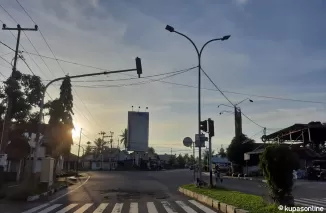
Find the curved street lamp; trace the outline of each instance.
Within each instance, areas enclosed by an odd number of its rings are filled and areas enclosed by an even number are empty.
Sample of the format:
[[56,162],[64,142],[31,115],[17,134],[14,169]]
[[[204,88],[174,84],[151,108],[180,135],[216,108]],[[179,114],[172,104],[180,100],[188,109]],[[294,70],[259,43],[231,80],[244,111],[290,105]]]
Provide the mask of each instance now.
[[[220,38],[218,38],[212,39],[208,41],[202,46],[200,50],[199,50],[194,42],[187,36],[175,30],[173,26],[167,25],[165,29],[170,32],[173,32],[182,36],[189,40],[194,47],[196,51],[198,59],[198,135],[202,134],[201,133],[200,127],[201,117],[201,58],[203,50],[207,44],[208,44],[214,41],[224,41],[229,39],[230,37],[230,35],[226,35]],[[201,169],[201,146],[199,146],[199,175],[200,179],[202,178]]]
[[221,111],[219,114],[221,115],[225,113],[234,114],[234,112],[230,111]]

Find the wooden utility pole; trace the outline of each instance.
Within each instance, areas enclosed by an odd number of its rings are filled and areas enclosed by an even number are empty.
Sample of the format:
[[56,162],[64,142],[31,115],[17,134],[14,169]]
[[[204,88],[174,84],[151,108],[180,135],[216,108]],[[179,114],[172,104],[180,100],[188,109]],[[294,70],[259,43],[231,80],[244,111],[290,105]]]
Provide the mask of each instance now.
[[112,167],[111,163],[112,165],[111,159],[112,155],[111,157],[112,150],[113,136],[114,132],[110,131],[110,136],[107,137],[110,137],[110,142],[109,140],[110,144],[110,159],[109,157],[110,171],[112,168],[110,167]]
[[77,172],[76,172],[78,176],[79,166],[79,159],[80,147],[82,132],[82,127],[80,130],[80,135],[78,149],[77,164],[77,169],[76,167]]
[[5,149],[8,143],[9,130],[11,125],[12,107],[13,102],[12,95],[12,90],[14,86],[14,83],[16,76],[15,76],[17,69],[16,70],[19,50],[19,46],[21,31],[37,31],[39,26],[35,25],[35,28],[21,28],[20,25],[17,25],[17,28],[7,28],[5,24],[3,24],[3,30],[17,30],[18,32],[14,61],[14,64],[12,68],[12,73],[8,80],[9,86],[9,88],[7,100],[7,107],[5,117],[4,119],[2,133],[0,147],[0,154],[1,154],[5,153]]

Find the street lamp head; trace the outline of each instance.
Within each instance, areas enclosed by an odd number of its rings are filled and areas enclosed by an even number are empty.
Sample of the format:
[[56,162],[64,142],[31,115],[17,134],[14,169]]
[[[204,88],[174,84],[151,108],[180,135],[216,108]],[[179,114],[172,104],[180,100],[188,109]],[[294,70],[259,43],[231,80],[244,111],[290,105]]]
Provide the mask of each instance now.
[[253,102],[253,100],[249,99],[250,102]]
[[174,32],[174,28],[172,26],[168,25],[167,24],[165,29],[169,31],[170,32]]
[[222,112],[218,113],[221,115],[222,115]]
[[224,41],[229,39],[231,35],[225,35],[227,36],[223,36],[221,40]]

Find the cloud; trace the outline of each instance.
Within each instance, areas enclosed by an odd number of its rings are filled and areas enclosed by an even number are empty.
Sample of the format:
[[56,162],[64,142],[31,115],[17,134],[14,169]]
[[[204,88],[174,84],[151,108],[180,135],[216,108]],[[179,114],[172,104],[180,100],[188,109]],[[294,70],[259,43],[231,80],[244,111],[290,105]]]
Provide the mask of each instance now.
[[[223,3],[214,1],[202,2],[191,2],[167,0],[163,3],[146,0],[141,0],[136,3],[125,1],[50,1],[32,0],[27,4],[21,3],[37,23],[56,57],[109,70],[131,69],[135,67],[135,57],[142,57],[143,76],[184,69],[198,65],[196,52],[188,40],[174,33],[169,33],[164,29],[166,24],[172,25],[177,30],[187,35],[200,47],[208,40],[230,34],[231,38],[227,41],[210,43],[202,53],[202,68],[222,90],[259,95],[274,96],[317,101],[325,100],[325,85],[323,81],[326,68],[325,59],[326,55],[325,44],[321,42],[326,35],[326,30],[321,20],[326,18],[318,2],[308,3],[296,0],[294,8],[293,3],[285,2],[279,4],[272,1],[246,1],[234,0]],[[114,131],[116,136],[127,126],[127,112],[133,106],[149,107],[150,115],[150,143],[161,145],[165,143],[182,151],[182,146],[176,145],[186,136],[194,136],[197,131],[197,89],[157,82],[132,86],[127,84],[143,81],[138,79],[130,81],[92,82],[77,82],[72,85],[111,85],[126,84],[126,86],[97,89],[74,87],[74,104],[76,108],[75,120],[93,140],[99,131]],[[288,126],[296,122],[307,122],[325,118],[324,106],[320,104],[285,101],[237,94],[225,93],[234,104],[247,97],[252,98],[254,103],[241,103],[242,111],[259,124],[272,128]],[[210,117],[215,120],[217,136],[214,140],[214,148],[230,143],[234,133],[233,115],[217,115],[222,109],[217,109],[217,105],[229,103],[216,91],[202,90],[202,119]],[[26,59],[33,71],[44,79],[52,79],[66,74],[73,75],[101,71],[94,69],[60,62],[64,72],[55,60],[43,58],[47,65],[37,56],[32,56],[42,70],[24,53]],[[2,4],[22,26],[27,27],[34,25],[14,1]],[[194,70],[165,80],[197,87],[198,83],[198,71]],[[41,55],[53,56],[39,32],[25,32]],[[262,129],[243,117],[243,130],[249,137]],[[95,77],[84,80],[95,80],[127,78],[136,75],[136,72]],[[15,47],[15,40],[9,32],[1,31],[1,41]],[[27,51],[36,52],[24,34],[20,42]],[[0,19],[10,26],[17,25],[6,13],[0,13]],[[48,91],[54,99],[59,96],[59,86],[51,86]],[[214,85],[202,74],[202,87],[214,89]],[[22,62],[18,62],[18,68],[25,73],[29,72]],[[3,67],[2,73],[8,76],[12,70]],[[0,53],[7,53],[7,48],[0,46]],[[7,55],[6,59],[11,60],[14,55]],[[82,138],[83,143],[89,139]]]

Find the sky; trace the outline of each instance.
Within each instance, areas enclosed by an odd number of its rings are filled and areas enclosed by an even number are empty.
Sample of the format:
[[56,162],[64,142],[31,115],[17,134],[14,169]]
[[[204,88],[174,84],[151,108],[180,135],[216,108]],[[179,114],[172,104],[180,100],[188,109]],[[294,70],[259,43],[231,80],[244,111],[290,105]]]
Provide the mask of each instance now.
[[[22,34],[20,48],[36,55],[23,54],[32,71],[41,77],[44,82],[67,74],[72,75],[100,72],[99,69],[77,65],[39,57],[37,53],[46,56],[59,59],[108,70],[135,69],[135,57],[142,58],[143,76],[147,76],[187,69],[198,65],[196,51],[189,41],[180,35],[166,31],[165,27],[168,23],[178,31],[190,37],[200,49],[206,41],[226,35],[231,35],[230,40],[213,42],[206,46],[202,54],[201,63],[203,69],[233,104],[249,97],[253,102],[245,101],[239,105],[243,111],[252,121],[243,116],[243,133],[259,142],[262,135],[262,126],[267,128],[268,134],[296,123],[307,123],[311,121],[325,122],[326,90],[325,82],[326,76],[326,26],[324,22],[326,18],[326,2],[321,0],[310,1],[300,0],[281,1],[253,0],[167,0],[163,1],[153,0],[125,1],[77,0],[63,1],[23,0],[19,1],[39,27],[40,32],[28,31]],[[145,84],[131,85],[148,79],[124,79],[137,76],[135,72],[79,79],[73,82],[74,98],[74,121],[76,128],[74,135],[74,143],[78,144],[80,127],[83,132],[81,139],[82,145],[97,138],[100,131],[114,132],[113,138],[116,143],[123,129],[127,127],[127,112],[133,108],[144,112],[147,106],[150,117],[149,144],[159,153],[182,153],[191,153],[191,149],[183,146],[182,142],[185,137],[194,138],[197,131],[198,114],[198,69],[193,69],[185,73],[164,79],[165,82],[155,81]],[[215,120],[215,136],[212,140],[213,149],[226,148],[234,136],[234,119],[232,114],[225,113],[219,116],[219,112],[232,108],[217,105],[229,103],[206,77],[202,74],[201,106],[202,112],[202,120],[209,118]],[[0,7],[0,20],[10,27],[14,27],[19,23],[22,27],[33,28],[34,24],[16,1],[0,0],[0,5],[17,21],[15,21]],[[14,48],[16,42],[10,32],[1,30],[0,41]],[[7,48],[0,44],[0,55],[10,62],[15,54]],[[0,67],[2,75],[9,76],[11,66],[0,58]],[[49,93],[52,98],[58,98],[60,82],[49,87]],[[25,64],[19,60],[18,69],[25,73],[30,73]],[[311,102],[283,100],[277,98],[306,100]],[[72,151],[76,152],[78,146],[74,145]],[[165,76],[151,77],[157,79]],[[174,85],[168,82],[184,85]]]

